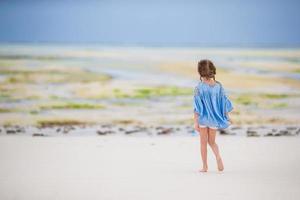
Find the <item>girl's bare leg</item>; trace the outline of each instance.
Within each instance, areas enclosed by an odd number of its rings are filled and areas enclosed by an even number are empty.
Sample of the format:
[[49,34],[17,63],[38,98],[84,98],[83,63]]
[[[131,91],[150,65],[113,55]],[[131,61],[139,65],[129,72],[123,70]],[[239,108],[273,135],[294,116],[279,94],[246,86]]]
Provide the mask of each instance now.
[[201,155],[203,164],[203,168],[200,170],[198,171],[203,172],[207,172],[208,168],[207,159],[207,151],[208,135],[208,128],[199,128],[200,132],[200,136],[201,150]]
[[219,148],[216,142],[215,141],[216,134],[216,130],[212,129],[209,128],[208,133],[208,142],[213,151],[213,152],[215,155],[217,161],[218,169],[219,171],[223,171],[224,169],[223,163],[222,159],[220,155]]

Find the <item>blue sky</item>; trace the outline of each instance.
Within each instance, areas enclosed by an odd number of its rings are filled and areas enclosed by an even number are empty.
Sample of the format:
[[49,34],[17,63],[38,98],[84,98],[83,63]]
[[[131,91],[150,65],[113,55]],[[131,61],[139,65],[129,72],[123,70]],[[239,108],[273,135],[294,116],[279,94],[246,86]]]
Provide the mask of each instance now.
[[300,46],[300,1],[290,0],[283,1],[259,0],[246,1],[238,0],[212,0],[208,1],[202,0],[175,0],[171,1],[163,0],[146,1],[142,0],[110,0],[89,1],[77,0],[19,0],[1,0],[0,5],[0,42],[52,42],[91,43],[95,42],[104,43],[127,44],[196,45],[200,44],[211,45],[271,45]]

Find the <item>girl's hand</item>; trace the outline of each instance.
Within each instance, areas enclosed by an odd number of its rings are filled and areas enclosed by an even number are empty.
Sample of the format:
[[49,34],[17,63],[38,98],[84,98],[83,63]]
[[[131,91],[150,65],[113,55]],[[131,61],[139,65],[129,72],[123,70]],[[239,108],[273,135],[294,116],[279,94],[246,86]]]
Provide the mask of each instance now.
[[194,124],[194,129],[199,132],[200,132],[199,124],[197,123]]
[[229,118],[230,125],[231,124],[233,124],[233,122],[231,118]]
[[233,125],[233,122],[230,116],[229,117],[229,113],[226,113],[226,115],[231,125],[232,123]]

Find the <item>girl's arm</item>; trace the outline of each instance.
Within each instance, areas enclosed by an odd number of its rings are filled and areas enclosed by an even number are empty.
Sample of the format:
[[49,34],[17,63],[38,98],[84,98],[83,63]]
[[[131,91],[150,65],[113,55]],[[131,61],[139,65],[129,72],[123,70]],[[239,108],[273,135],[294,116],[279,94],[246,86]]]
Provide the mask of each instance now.
[[194,128],[195,130],[200,131],[199,126],[198,120],[199,116],[195,111],[194,113]]
[[230,117],[229,114],[233,109],[233,107],[232,103],[228,97],[227,96],[223,87],[221,87],[221,91],[223,96],[223,98],[225,102],[225,112],[226,116],[229,120],[232,125],[233,122]]
[[200,132],[199,123],[199,113],[201,113],[202,106],[201,101],[199,98],[199,92],[197,87],[195,87],[194,94],[194,102],[193,100],[194,108],[194,129],[199,132]]
[[231,111],[230,112],[226,112],[226,115],[229,120],[232,125],[233,123],[233,122],[229,115],[229,114]]

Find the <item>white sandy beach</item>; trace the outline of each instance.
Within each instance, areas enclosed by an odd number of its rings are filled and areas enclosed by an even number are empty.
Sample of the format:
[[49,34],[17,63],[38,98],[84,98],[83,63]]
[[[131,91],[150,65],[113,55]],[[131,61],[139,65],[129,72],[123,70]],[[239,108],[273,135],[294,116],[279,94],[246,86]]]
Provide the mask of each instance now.
[[18,199],[29,200],[60,199],[64,200],[89,199],[111,200],[116,199],[128,200],[155,199],[226,199],[230,200],[235,199],[265,199],[279,200],[286,199],[291,200],[300,198],[300,192],[299,188],[300,182],[300,137],[260,137],[228,136],[218,135],[217,140],[223,157],[225,168],[224,172],[217,172],[215,160],[210,147],[208,152],[209,164],[209,172],[203,174],[197,171],[201,164],[199,149],[200,145],[198,136],[139,136],[108,135],[104,136],[69,136],[47,137],[13,136],[0,136],[0,200]]

